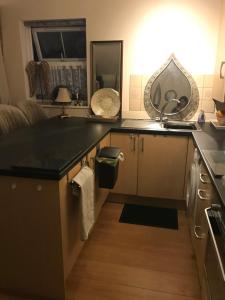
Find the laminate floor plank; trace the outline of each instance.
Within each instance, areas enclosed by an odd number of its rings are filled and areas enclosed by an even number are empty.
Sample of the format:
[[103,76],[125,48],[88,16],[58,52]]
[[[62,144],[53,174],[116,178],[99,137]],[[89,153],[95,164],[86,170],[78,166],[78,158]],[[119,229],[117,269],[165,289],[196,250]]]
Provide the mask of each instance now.
[[110,299],[115,300],[126,299],[139,300],[146,299],[168,300],[201,299],[198,279],[196,265],[189,235],[186,217],[184,211],[179,211],[179,230],[175,230],[130,224],[120,223],[118,222],[123,206],[122,204],[114,203],[106,203],[102,211],[93,231],[69,277],[67,283],[68,299],[81,300],[92,299],[101,300]]
[[73,277],[74,280],[68,290],[69,291],[67,300],[100,300],[102,299],[107,300],[199,300],[199,298],[188,297],[161,292],[152,291],[152,290],[123,285],[114,284],[106,285],[105,282],[94,280],[79,278]]
[[193,276],[183,275],[172,273],[155,271],[153,270],[148,270],[140,268],[130,267],[118,264],[105,263],[87,260],[80,259],[73,271],[70,277],[76,276],[85,279],[96,280],[104,282],[106,286],[113,284],[117,284],[121,285],[130,286],[152,290],[152,291],[169,293],[182,296],[199,297],[199,288],[198,281],[193,280]]
[[114,245],[107,245],[96,243],[92,243],[87,247],[86,247],[80,257],[84,259],[103,262],[107,264],[107,262],[140,268],[153,270],[163,272],[177,273],[178,274],[185,275],[197,276],[196,264],[193,256],[181,257],[176,257],[174,252],[169,254],[165,248],[163,251],[159,251],[156,247],[151,249],[145,250],[139,249],[138,247],[134,248],[125,247],[123,246],[119,247]]
[[[66,283],[67,296],[67,300],[201,300],[200,291],[195,260],[188,229],[187,219],[184,211],[179,211],[178,217],[180,229],[176,230],[131,224],[119,223],[119,218],[122,211],[123,205],[119,203],[110,203],[104,205],[98,220],[75,265]],[[32,299],[10,296],[0,294],[0,300],[32,300]]]

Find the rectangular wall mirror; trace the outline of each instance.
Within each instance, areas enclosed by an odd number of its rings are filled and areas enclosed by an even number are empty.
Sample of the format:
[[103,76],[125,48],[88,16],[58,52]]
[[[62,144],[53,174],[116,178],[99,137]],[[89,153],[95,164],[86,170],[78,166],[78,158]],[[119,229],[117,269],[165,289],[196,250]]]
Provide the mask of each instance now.
[[91,44],[91,97],[97,89],[106,88],[111,88],[119,92],[121,104],[122,102],[122,63],[123,45],[123,41],[119,40],[114,41],[92,41]]

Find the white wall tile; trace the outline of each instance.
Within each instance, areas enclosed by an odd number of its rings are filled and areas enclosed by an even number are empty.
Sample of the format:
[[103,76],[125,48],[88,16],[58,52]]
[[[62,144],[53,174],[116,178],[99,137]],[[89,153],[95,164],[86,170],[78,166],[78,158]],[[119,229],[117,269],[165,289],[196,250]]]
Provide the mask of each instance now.
[[204,76],[202,75],[193,75],[193,77],[196,83],[197,87],[203,87],[204,80]]
[[215,110],[215,106],[213,101],[209,101],[204,99],[202,101],[202,110],[203,110],[207,113],[213,113]]
[[142,76],[140,75],[130,75],[130,86],[133,87],[141,87],[142,83]]
[[133,111],[140,111],[141,107],[141,87],[134,87],[130,86],[129,97],[129,102],[130,100],[129,107],[132,112]]
[[211,100],[212,98],[212,88],[203,88],[202,94],[202,98],[205,100]]
[[204,75],[204,80],[203,84],[204,88],[212,88],[213,86],[214,75],[209,74],[205,74],[207,75]]

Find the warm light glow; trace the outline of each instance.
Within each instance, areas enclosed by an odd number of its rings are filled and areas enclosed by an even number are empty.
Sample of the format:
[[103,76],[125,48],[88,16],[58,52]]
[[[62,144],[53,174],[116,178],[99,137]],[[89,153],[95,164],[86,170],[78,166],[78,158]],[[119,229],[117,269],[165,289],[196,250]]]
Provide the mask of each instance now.
[[134,41],[133,63],[131,72],[134,74],[150,74],[158,69],[167,59],[173,53],[185,68],[192,74],[212,74],[214,70],[217,37],[215,35],[207,22],[207,15],[203,20],[193,12],[178,6],[169,6],[164,6],[157,9],[152,13],[145,16],[136,33]]

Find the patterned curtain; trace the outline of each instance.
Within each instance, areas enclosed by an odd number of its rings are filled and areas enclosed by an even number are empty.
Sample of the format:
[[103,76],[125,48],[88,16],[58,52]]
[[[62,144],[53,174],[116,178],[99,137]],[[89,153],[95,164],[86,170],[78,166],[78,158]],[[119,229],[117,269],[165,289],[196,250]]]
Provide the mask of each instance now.
[[[87,105],[87,88],[86,67],[81,66],[65,65],[50,64],[49,85],[50,95],[56,86],[63,85],[67,86],[70,90],[72,95],[72,100],[83,100],[83,105]],[[46,92],[43,86],[43,80],[37,77],[37,88],[36,95],[37,99],[48,100],[49,96]]]

